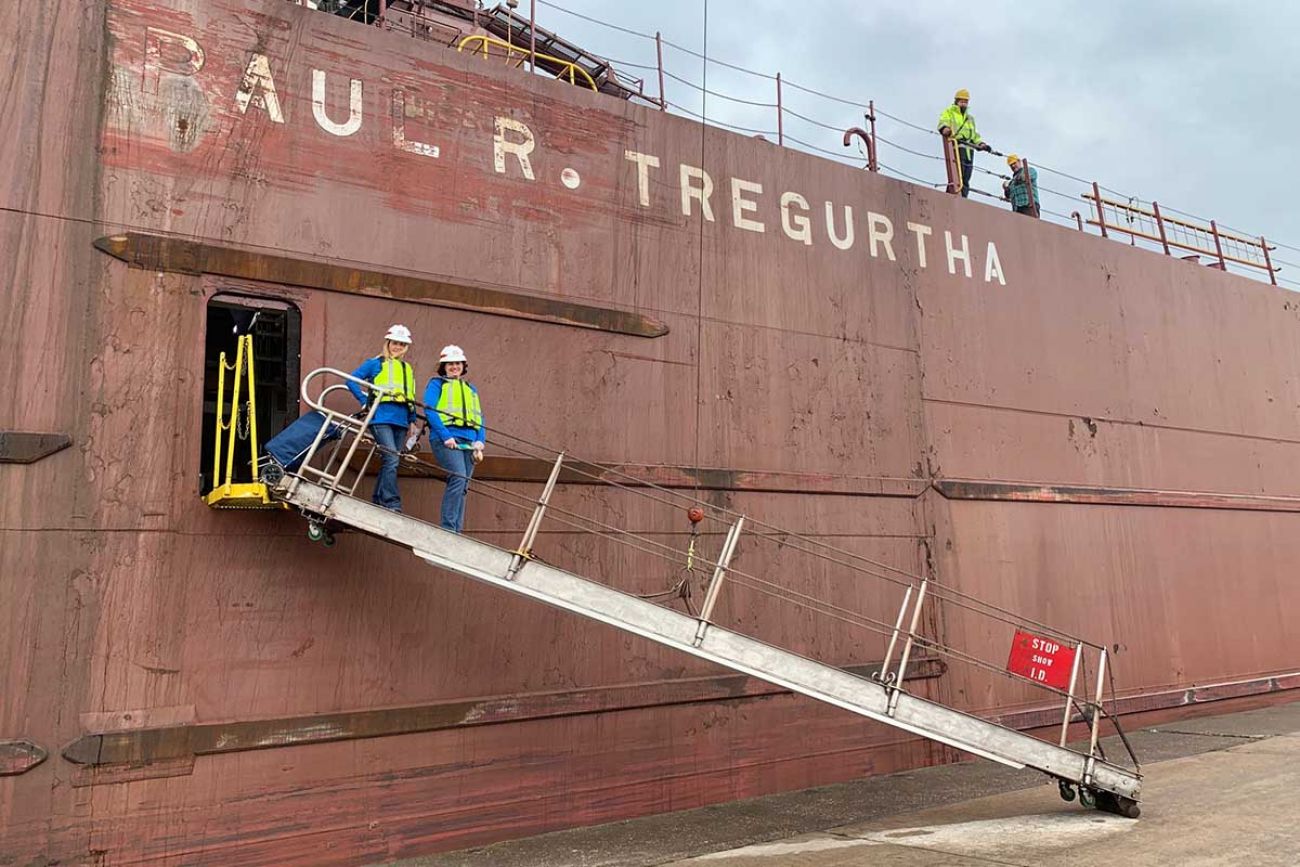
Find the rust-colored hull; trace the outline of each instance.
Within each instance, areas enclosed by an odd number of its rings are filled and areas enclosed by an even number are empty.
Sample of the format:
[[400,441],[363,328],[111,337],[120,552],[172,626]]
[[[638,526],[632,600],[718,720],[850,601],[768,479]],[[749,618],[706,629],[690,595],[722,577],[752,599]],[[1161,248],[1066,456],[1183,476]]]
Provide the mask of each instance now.
[[[3,267],[0,427],[15,450],[0,474],[0,859],[109,863],[314,864],[373,861],[949,761],[950,751],[425,567],[358,536],[329,551],[308,544],[294,515],[214,513],[197,498],[205,301],[220,290],[286,299],[302,311],[302,367],[356,363],[394,320],[411,326],[421,376],[444,341],[467,347],[491,424],[844,547],[1113,646],[1122,708],[1148,716],[1296,694],[1300,636],[1287,619],[1296,606],[1300,309],[1287,292],[746,139],[278,1],[53,0],[0,23],[8,133],[0,143],[0,261]],[[881,659],[884,641],[833,621],[769,617],[739,589],[721,615],[803,652],[850,667]],[[915,689],[1026,728],[1051,727],[1050,715],[1010,682],[928,660],[916,669]],[[895,601],[782,550],[746,554],[795,588],[892,620]],[[542,549],[645,593],[665,583],[629,553],[546,531]],[[684,521],[566,477],[561,495],[614,511],[626,525],[680,540]],[[312,112],[313,69],[325,72],[327,123],[346,120],[350,77],[362,82],[362,126],[350,136],[330,133]],[[471,499],[468,531],[510,545],[525,521],[489,502]],[[953,615],[927,627],[987,659],[1006,653],[1003,639]],[[535,497],[541,466],[497,449],[483,476]],[[406,510],[434,515],[440,482],[405,479]],[[264,81],[238,95],[257,54],[274,77],[279,123]],[[526,162],[507,146],[498,171],[493,139],[522,143],[521,125],[535,140]],[[688,192],[708,172],[712,220]],[[970,260],[948,255],[945,232]]]

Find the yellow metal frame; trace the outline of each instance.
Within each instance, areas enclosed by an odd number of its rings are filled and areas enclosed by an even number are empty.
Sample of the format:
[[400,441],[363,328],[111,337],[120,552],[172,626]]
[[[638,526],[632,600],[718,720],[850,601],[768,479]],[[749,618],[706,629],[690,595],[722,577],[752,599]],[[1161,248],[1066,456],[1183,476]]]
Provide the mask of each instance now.
[[579,74],[591,90],[598,92],[598,87],[589,73],[583,68],[571,62],[546,54],[533,52],[527,49],[496,38],[479,34],[465,36],[458,44],[457,51],[464,51],[469,45],[476,45],[470,49],[473,53],[481,53],[485,59],[490,58],[489,47],[504,48],[506,62],[510,62],[517,54],[521,60],[534,57],[534,69],[536,65],[535,60],[539,59],[560,65],[564,69],[555,76],[558,80],[566,76],[571,84],[578,85]]
[[[229,365],[225,351],[219,357],[217,409],[212,475],[213,488],[204,500],[210,507],[226,509],[277,508],[283,506],[269,498],[266,485],[260,481],[259,454],[256,415],[256,399],[253,336],[249,334],[238,336],[235,364]],[[252,469],[252,483],[233,483],[233,475],[241,394],[246,379],[247,393],[248,442]],[[226,371],[234,371],[233,391],[230,404],[230,417],[226,419],[225,408]],[[225,455],[223,480],[223,450]]]

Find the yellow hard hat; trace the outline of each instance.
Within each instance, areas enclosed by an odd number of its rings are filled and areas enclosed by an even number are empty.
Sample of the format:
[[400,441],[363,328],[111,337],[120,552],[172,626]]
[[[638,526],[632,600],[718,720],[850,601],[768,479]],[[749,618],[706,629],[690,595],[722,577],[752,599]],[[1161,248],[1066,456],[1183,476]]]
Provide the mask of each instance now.
[[968,100],[970,99],[970,94],[968,90],[964,88],[957,90],[954,97],[954,101],[963,99]]
[[1020,157],[1016,154],[1008,154],[1006,158],[1007,164],[1010,166],[1015,164],[1020,161]]

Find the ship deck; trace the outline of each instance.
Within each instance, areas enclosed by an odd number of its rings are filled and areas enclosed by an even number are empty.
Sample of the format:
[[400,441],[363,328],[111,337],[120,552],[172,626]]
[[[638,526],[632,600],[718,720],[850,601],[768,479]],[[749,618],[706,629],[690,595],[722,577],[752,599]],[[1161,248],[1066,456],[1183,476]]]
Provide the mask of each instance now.
[[845,867],[852,865],[1008,865],[1213,864],[1292,865],[1300,858],[1300,828],[1295,825],[1294,791],[1300,784],[1300,701],[1273,707],[1172,722],[1142,729],[1131,737],[1145,762],[1147,785],[1143,816],[1137,822],[1084,809],[1060,800],[1054,786],[1038,784],[1038,777],[984,763],[949,765],[526,839],[397,863],[399,867],[594,867],[598,865],[675,865]]

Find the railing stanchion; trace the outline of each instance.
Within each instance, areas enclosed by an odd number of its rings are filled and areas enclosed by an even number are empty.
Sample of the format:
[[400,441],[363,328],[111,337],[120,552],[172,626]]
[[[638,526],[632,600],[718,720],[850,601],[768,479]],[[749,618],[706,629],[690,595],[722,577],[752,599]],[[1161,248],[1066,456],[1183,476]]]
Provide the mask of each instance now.
[[560,452],[557,458],[524,533],[519,546],[513,556],[505,578],[512,581],[526,561],[531,558],[531,552],[550,498],[557,483],[566,453]]
[[1041,204],[1036,193],[1035,186],[1031,172],[1031,167],[1027,158],[1022,158],[1021,161],[1024,173],[1024,182],[1028,195],[1031,212],[1035,218],[1041,218]]
[[529,70],[530,74],[535,72],[536,54],[536,0],[530,0],[530,49]]
[[1276,273],[1272,264],[1269,252],[1269,247],[1264,236],[1260,236],[1259,240],[1263,255],[1264,261],[1270,277],[1271,284],[1274,286],[1278,285]]
[[1158,202],[1152,201],[1152,210],[1155,215],[1158,232],[1165,256],[1171,255],[1171,249],[1168,241],[1163,218],[1159,207]]
[[698,618],[698,623],[694,643],[698,647],[703,640],[715,606],[717,602],[730,560],[733,554],[745,521],[742,515],[730,528],[724,542]]
[[782,86],[781,74],[779,71],[776,75],[776,94],[777,124],[778,146],[784,146],[783,125]]
[[1065,747],[1067,740],[1067,733],[1076,684],[1084,649],[1083,643],[1079,642],[1076,646],[1065,706],[1060,738],[1060,746]]
[[1092,184],[1093,192],[1093,204],[1095,205],[1098,217],[1097,222],[1101,232],[1102,237],[1109,237],[1104,216],[1104,212],[1103,201],[1100,192],[1099,184],[1095,180]]
[[868,122],[869,135],[868,148],[868,169],[872,172],[879,172],[879,167],[877,155],[876,118],[874,110],[874,100],[869,100],[866,118]]
[[904,646],[895,678],[893,682],[893,691],[890,696],[887,708],[888,714],[892,716],[897,707],[907,666],[914,643],[922,609],[928,588],[928,579],[923,579],[921,583],[913,609],[907,640]]
[[1221,241],[1221,237],[1215,220],[1210,220],[1211,231],[1215,244],[1215,249],[1218,260],[1218,264],[1219,270],[1226,272],[1226,262],[1223,251]]
[[950,194],[960,194],[962,185],[960,164],[955,141],[950,135],[943,135],[943,147],[944,159],[947,177],[947,187],[946,191]]
[[1098,668],[1098,675],[1092,716],[1089,751],[1083,781],[1085,785],[1090,784],[1096,756],[1100,730],[1100,722],[1107,658],[1107,650],[1103,647],[1100,652]]
[[664,84],[665,77],[664,70],[661,33],[657,31],[655,37],[657,60],[657,64],[660,107],[661,111],[666,111],[667,103]]
[[893,654],[910,601],[914,587],[909,585],[906,589],[886,651],[882,664],[876,679],[885,684],[889,684],[889,667],[892,660]]

